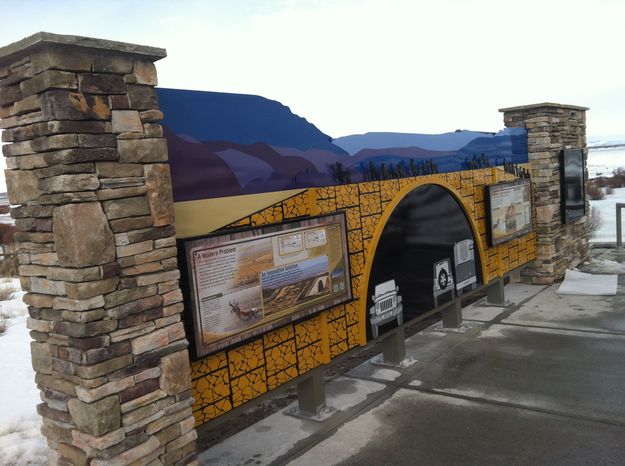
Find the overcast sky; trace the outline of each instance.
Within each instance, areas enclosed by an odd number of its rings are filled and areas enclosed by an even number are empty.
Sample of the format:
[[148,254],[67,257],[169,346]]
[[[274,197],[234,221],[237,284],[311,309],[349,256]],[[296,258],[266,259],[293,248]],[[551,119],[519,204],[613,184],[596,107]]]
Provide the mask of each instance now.
[[111,1],[58,1],[0,0],[0,45],[4,45],[41,30],[57,33],[92,36],[167,48],[168,57],[157,63],[161,86],[168,87],[256,94],[280,101],[333,137],[370,131],[388,131],[438,133],[460,128],[495,131],[504,126],[498,108],[546,101],[589,106],[588,133],[592,136],[625,135],[625,68],[622,52],[625,41],[625,2],[616,0],[570,1],[527,0],[520,2],[451,0],[335,0]]

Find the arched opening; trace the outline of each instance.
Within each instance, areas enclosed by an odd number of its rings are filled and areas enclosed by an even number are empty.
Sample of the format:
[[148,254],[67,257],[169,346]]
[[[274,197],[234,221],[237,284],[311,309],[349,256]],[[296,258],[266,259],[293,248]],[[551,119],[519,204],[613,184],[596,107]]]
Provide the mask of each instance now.
[[[456,269],[454,258],[454,245],[465,240],[473,240],[475,265],[476,285],[481,284],[483,279],[477,241],[471,224],[461,204],[449,190],[439,184],[425,184],[414,188],[401,199],[390,214],[378,240],[371,266],[367,291],[367,311],[372,307],[376,286],[394,280],[403,301],[403,322],[416,318],[435,307],[435,302],[433,290],[435,263],[449,259],[453,274]],[[401,321],[393,320],[384,323],[374,332],[380,334],[398,325]],[[371,326],[367,315],[367,338],[372,338]]]

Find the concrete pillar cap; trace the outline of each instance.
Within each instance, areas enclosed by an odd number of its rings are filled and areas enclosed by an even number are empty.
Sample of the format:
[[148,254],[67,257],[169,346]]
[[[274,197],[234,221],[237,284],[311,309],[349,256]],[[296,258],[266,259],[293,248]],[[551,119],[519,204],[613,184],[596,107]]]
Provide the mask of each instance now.
[[63,35],[46,32],[38,32],[32,35],[11,44],[0,48],[0,66],[13,62],[25,55],[46,46],[66,47],[73,48],[79,48],[92,53],[124,54],[145,59],[153,62],[167,56],[165,49],[154,47],[94,38],[70,35]]
[[567,109],[581,111],[587,111],[590,109],[587,107],[579,106],[563,104],[549,102],[540,103],[534,104],[517,106],[502,108],[499,109],[499,112],[524,111],[522,110],[533,110],[541,108],[554,108]]

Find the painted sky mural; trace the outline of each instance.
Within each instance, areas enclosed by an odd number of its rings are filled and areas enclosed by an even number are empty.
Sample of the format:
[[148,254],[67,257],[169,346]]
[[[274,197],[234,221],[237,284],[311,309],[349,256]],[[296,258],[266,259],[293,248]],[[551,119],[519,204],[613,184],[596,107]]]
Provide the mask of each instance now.
[[163,124],[168,146],[175,202],[269,192],[447,172],[501,165],[505,162],[517,164],[527,162],[527,134],[524,129],[508,128],[496,133],[489,133],[463,130],[437,135],[394,133],[371,133],[341,137],[334,140],[305,119],[294,114],[283,104],[259,96],[159,88],[158,93],[161,108],[165,116]]

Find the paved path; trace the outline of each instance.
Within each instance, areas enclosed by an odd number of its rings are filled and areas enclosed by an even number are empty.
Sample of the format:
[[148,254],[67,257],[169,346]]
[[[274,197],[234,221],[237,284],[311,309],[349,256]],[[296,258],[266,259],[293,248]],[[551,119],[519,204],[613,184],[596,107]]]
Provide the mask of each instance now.
[[460,331],[443,330],[438,324],[407,339],[407,354],[417,361],[406,369],[386,368],[367,362],[327,385],[328,403],[339,411],[322,423],[297,419],[279,412],[203,453],[200,457],[200,464],[388,465],[625,465],[625,291],[619,284],[619,295],[612,297],[563,296],[556,294],[557,286],[509,285],[505,295],[512,303],[506,307],[491,307],[477,303],[464,310],[465,324]]

